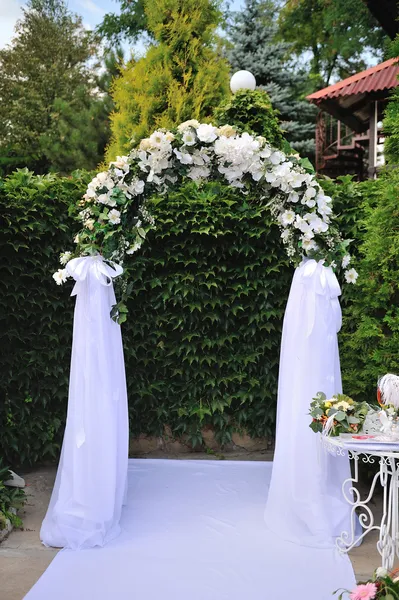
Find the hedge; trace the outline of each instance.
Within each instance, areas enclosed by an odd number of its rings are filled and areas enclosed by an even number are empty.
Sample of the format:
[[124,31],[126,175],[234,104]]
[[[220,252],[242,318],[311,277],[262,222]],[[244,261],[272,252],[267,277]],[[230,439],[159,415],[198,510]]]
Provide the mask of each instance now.
[[[229,442],[233,431],[244,429],[254,436],[273,435],[281,326],[292,273],[267,207],[249,204],[239,192],[220,184],[209,183],[200,188],[191,182],[167,197],[152,200],[157,225],[140,252],[132,257],[132,286],[128,320],[123,327],[132,434],[162,435],[167,424],[175,436],[184,435],[197,447],[202,443],[202,429],[212,426],[221,444]],[[58,457],[66,412],[74,300],[69,297],[73,282],[57,288],[50,275],[58,266],[59,252],[69,248],[77,225],[68,212],[82,194],[91,175],[77,172],[70,178],[32,176],[25,169],[0,182],[1,261],[0,266],[0,334],[3,350],[0,359],[0,454],[7,464],[32,464]],[[388,371],[399,372],[399,326],[398,299],[399,211],[397,205],[399,175],[396,171],[378,180],[360,183],[342,177],[338,184],[326,179],[322,185],[337,196],[335,205],[345,236],[354,238],[358,286],[345,286],[343,298],[344,325],[340,338],[344,391],[358,399],[371,399],[378,376]]]
[[[282,318],[292,273],[268,209],[261,205],[250,206],[240,192],[219,184],[207,184],[200,188],[190,182],[178,192],[152,202],[157,225],[141,252],[133,257],[132,292],[127,323],[123,326],[132,433],[161,434],[167,424],[176,436],[186,434],[193,446],[201,444],[203,427],[212,425],[220,442],[229,442],[233,431],[242,428],[257,436],[271,435],[274,427],[278,360]],[[60,251],[70,248],[75,224],[67,212],[84,191],[89,175],[77,174],[72,178],[36,177],[24,170],[0,182],[1,248],[3,259],[0,269],[1,342],[8,351],[1,356],[0,453],[10,464],[33,463],[53,458],[58,455],[66,410],[72,324],[73,301],[69,296],[71,282],[64,288],[55,285],[50,274],[57,268]]]

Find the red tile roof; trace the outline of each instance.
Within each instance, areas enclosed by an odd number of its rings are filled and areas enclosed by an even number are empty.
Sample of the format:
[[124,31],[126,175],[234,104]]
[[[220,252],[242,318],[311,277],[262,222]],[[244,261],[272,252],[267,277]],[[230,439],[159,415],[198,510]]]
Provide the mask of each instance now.
[[398,77],[399,73],[399,64],[397,58],[393,58],[382,63],[376,66],[359,73],[307,96],[308,100],[316,104],[325,99],[359,94],[393,88],[399,85]]

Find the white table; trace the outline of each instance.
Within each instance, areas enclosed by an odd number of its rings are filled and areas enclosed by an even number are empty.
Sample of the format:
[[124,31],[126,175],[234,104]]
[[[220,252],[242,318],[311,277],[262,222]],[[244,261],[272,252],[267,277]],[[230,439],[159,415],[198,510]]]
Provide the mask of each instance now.
[[[330,453],[341,456],[348,456],[354,463],[353,477],[344,481],[342,487],[343,496],[351,506],[351,531],[341,533],[336,542],[340,552],[346,553],[355,547],[370,531],[379,531],[379,538],[377,545],[377,549],[382,558],[382,566],[390,571],[393,567],[395,555],[399,558],[399,443],[390,445],[367,444],[363,442],[348,441],[338,437],[321,436],[324,448]],[[359,480],[359,460],[367,464],[379,464],[379,470],[374,477],[368,494],[363,500],[357,487]],[[383,509],[381,523],[376,523],[370,504],[378,482],[381,486],[383,493]],[[363,531],[360,535],[356,535],[356,522],[358,518]]]

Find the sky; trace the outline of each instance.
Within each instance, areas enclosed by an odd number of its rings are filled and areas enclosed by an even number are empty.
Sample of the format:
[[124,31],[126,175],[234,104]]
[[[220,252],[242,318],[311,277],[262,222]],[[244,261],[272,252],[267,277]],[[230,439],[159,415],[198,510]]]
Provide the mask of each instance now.
[[[69,0],[67,3],[70,10],[82,16],[85,27],[92,29],[99,23],[107,12],[118,12],[119,3],[115,0]],[[21,17],[21,9],[25,2],[24,0],[0,0],[0,48],[2,48],[11,41],[16,21]],[[230,0],[230,10],[240,10],[244,3],[244,0]]]

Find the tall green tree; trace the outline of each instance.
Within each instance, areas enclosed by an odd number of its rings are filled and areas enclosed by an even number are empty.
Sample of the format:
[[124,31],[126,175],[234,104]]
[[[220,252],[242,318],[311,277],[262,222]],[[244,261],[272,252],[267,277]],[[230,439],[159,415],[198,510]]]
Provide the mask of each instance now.
[[368,10],[366,2],[359,0],[287,0],[281,10],[279,18],[280,32],[284,39],[293,43],[294,50],[299,54],[305,52],[310,53],[310,70],[313,81],[313,88],[318,89],[330,84],[334,78],[342,79],[367,67],[372,58],[381,58],[387,38],[380,26]]
[[29,0],[16,27],[16,35],[9,46],[0,51],[0,167],[4,173],[16,167],[27,166],[37,172],[53,171],[68,172],[77,168],[94,168],[101,159],[106,141],[107,124],[103,106],[103,95],[99,92],[93,70],[89,68],[88,61],[93,59],[96,47],[93,38],[84,28],[80,17],[70,13],[64,0]]
[[145,5],[148,28],[155,41],[149,48],[145,56],[137,61],[131,60],[123,70],[120,78],[115,81],[112,94],[116,108],[111,117],[112,140],[107,152],[107,158],[111,160],[117,155],[128,151],[132,145],[158,127],[170,128],[185,120],[192,119],[206,120],[210,118],[214,109],[228,95],[229,71],[228,66],[218,49],[215,31],[221,18],[217,0],[146,0]]
[[279,111],[280,115],[281,127],[285,132],[285,136],[292,146],[302,154],[312,158],[314,153],[315,108],[303,99],[308,82],[308,75],[305,70],[299,69],[292,61],[292,44],[277,39],[278,27],[276,16],[278,15],[278,3],[274,0],[246,0],[243,10],[237,14],[230,31],[230,36],[232,47],[228,54],[228,58],[233,70],[245,69],[251,71],[256,77],[257,85],[266,90],[270,97],[273,107]]

